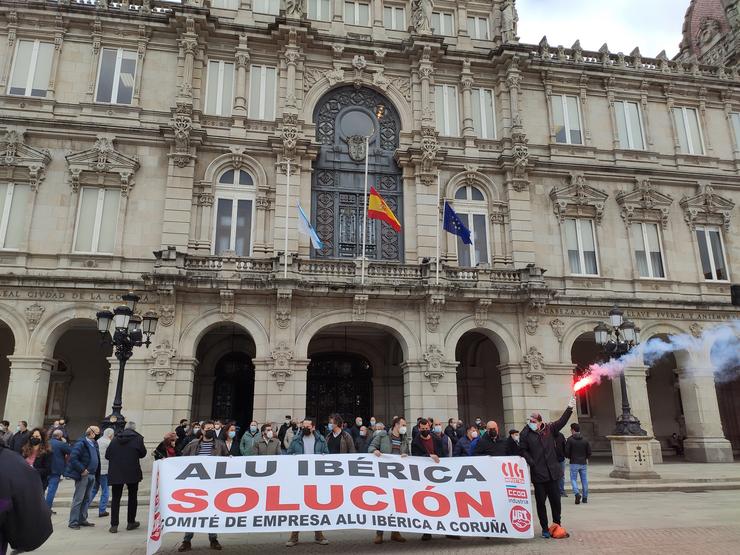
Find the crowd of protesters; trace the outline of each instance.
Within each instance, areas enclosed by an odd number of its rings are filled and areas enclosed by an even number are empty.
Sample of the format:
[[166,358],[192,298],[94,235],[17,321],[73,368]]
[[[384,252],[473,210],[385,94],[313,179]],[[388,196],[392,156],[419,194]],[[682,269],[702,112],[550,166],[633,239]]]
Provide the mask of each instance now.
[[[578,424],[571,424],[571,437],[566,441],[560,431],[571,417],[575,402],[572,398],[568,408],[556,422],[545,423],[538,412],[532,413],[523,431],[512,429],[502,435],[496,421],[477,418],[470,426],[452,418],[445,422],[429,417],[419,417],[411,429],[403,417],[394,415],[388,426],[374,417],[346,422],[341,415],[333,414],[323,426],[310,417],[300,421],[288,415],[281,424],[250,422],[242,434],[236,422],[216,420],[190,421],[183,418],[173,432],[167,432],[151,454],[155,460],[181,456],[241,456],[365,453],[388,455],[429,457],[437,464],[441,458],[472,456],[522,456],[529,465],[543,538],[562,535],[560,497],[564,496],[565,458],[570,458],[570,477],[577,504],[588,502],[587,462],[591,455],[590,444],[582,437]],[[29,469],[34,470],[51,514],[60,479],[69,479],[75,483],[68,525],[73,530],[95,526],[88,519],[88,509],[99,493],[98,518],[110,517],[110,533],[118,533],[121,498],[126,485],[128,500],[126,530],[134,530],[141,525],[136,519],[138,486],[143,478],[140,462],[147,454],[143,438],[130,420],[120,432],[91,425],[76,442],[70,442],[65,421],[59,420],[47,429],[36,428],[29,430],[26,422],[20,421],[15,433],[9,433],[8,421],[0,422],[0,446],[19,453]],[[192,550],[193,533],[187,533],[178,547],[179,552]],[[314,541],[322,546],[329,543],[322,531],[314,531]],[[217,535],[209,534],[210,549],[222,550]],[[299,532],[292,532],[286,544],[289,548],[299,544]],[[400,531],[390,533],[390,541],[406,542]],[[384,532],[376,530],[374,544],[384,543]],[[549,499],[553,524],[549,525],[546,503]],[[431,540],[431,534],[422,534],[421,541]]]

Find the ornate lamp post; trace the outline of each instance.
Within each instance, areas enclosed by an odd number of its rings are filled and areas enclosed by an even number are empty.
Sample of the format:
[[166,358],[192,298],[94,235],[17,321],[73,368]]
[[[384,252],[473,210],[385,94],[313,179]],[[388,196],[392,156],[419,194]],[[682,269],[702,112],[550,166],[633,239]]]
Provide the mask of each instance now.
[[[97,313],[97,326],[103,342],[109,341],[115,347],[115,356],[119,362],[119,370],[115,394],[112,407],[112,412],[102,422],[102,430],[109,427],[119,432],[125,424],[125,419],[121,413],[122,403],[122,392],[126,362],[132,356],[134,347],[144,346],[148,348],[151,343],[150,338],[154,335],[158,320],[157,314],[148,311],[143,317],[135,314],[136,305],[140,297],[132,293],[128,293],[121,296],[125,304],[115,308],[113,312],[106,310]],[[111,322],[114,326],[112,334],[110,330]]]
[[[600,323],[594,328],[595,340],[612,359],[624,355],[632,348],[640,343],[639,330],[634,323],[624,318],[623,311],[616,306],[609,313],[609,324]],[[617,418],[614,436],[646,436],[647,432],[642,428],[639,420],[631,412],[628,396],[625,376],[623,372],[619,375],[622,401],[622,414]]]

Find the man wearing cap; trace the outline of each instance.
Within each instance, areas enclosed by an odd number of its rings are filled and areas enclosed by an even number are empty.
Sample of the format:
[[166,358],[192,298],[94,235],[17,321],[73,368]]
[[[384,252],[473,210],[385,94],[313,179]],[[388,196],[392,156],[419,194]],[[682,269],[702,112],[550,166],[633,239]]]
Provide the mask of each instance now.
[[571,396],[568,406],[563,414],[556,422],[544,423],[540,412],[534,412],[530,415],[527,427],[521,432],[519,446],[521,451],[521,455],[527,462],[530,467],[532,481],[534,486],[537,512],[542,530],[542,538],[549,538],[547,509],[545,501],[549,499],[553,522],[560,525],[561,515],[561,505],[559,483],[564,474],[556,453],[555,436],[564,427],[572,415],[576,400],[575,396]]

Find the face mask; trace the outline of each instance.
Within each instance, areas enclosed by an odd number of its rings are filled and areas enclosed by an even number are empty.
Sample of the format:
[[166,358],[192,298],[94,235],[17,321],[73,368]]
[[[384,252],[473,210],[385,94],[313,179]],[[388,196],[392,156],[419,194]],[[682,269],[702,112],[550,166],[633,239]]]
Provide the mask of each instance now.
[[288,425],[290,425],[290,420],[285,420],[285,424]]
[[531,423],[528,423],[528,426],[531,430],[536,432],[538,429],[538,424],[533,422],[529,422]]
[[517,434],[518,435],[514,435],[511,437],[515,440],[514,441],[518,443],[519,441],[519,435]]
[[370,422],[371,426],[374,426],[376,424],[376,420],[375,419],[371,419]]
[[183,429],[186,434],[190,429],[190,427],[185,425]]
[[434,432],[438,434],[441,433],[442,429],[441,426],[435,426],[434,428]]
[[41,443],[41,439],[40,438],[32,437],[29,441],[31,445],[38,445]]
[[361,431],[359,432],[360,436],[365,437],[367,434],[367,432],[365,431]]
[[303,435],[306,436],[307,436],[311,435],[311,428],[307,427],[304,427],[303,430]]
[[0,425],[0,433],[4,433],[5,431],[5,430],[4,426]]
[[195,428],[193,428],[193,434],[196,435],[200,433],[201,431],[201,429],[197,427]]
[[335,427],[333,423],[328,423],[327,426],[328,431],[331,432],[333,431]]
[[471,434],[472,438],[474,439],[478,437],[478,433],[477,431],[473,431]]
[[491,430],[487,430],[487,432],[489,436],[491,439],[495,439],[497,437],[498,433],[495,429]]
[[407,432],[407,428],[406,426],[403,426],[399,427],[399,432],[401,435],[405,435]]
[[21,427],[19,425],[16,427],[16,431],[19,432],[21,431]]
[[477,424],[475,425],[479,425],[481,424],[481,420],[480,419],[476,419],[475,423]]
[[235,437],[236,433],[235,431],[229,431],[228,433],[228,437],[232,439]]
[[256,433],[258,429],[257,426],[250,426],[250,431],[252,434]]
[[268,430],[266,433],[267,440],[268,439],[272,439],[274,434],[272,430]]
[[373,433],[374,437],[375,436],[379,435],[382,431],[383,430],[375,430]]
[[102,437],[102,435],[100,434],[95,434],[94,438],[96,441]]
[[419,432],[421,436],[426,438],[427,437],[430,435],[430,430],[420,430]]
[[356,419],[356,424],[358,427],[362,425],[362,420],[360,419]]
[[215,430],[209,429],[204,432],[204,437],[209,440],[211,440],[215,438],[216,434]]

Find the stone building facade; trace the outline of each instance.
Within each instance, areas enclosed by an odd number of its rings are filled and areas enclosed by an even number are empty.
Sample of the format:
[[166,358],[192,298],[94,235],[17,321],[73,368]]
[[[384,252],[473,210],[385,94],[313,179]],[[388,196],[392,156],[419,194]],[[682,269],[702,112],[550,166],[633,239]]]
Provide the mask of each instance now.
[[[737,205],[740,198],[740,90],[736,68],[608,51],[518,42],[514,0],[414,1],[372,0],[185,0],[179,4],[154,0],[8,0],[0,9],[0,413],[38,425],[63,415],[77,432],[109,411],[119,366],[95,331],[95,314],[130,289],[142,295],[140,306],[160,314],[152,348],[138,348],[126,367],[123,411],[153,443],[182,417],[230,417],[242,423],[309,414],[322,419],[334,411],[388,420],[394,415],[497,419],[503,429],[522,426],[531,409],[556,417],[570,396],[574,369],[600,358],[591,331],[616,302],[641,327],[643,339],[703,331],[740,317],[730,302],[730,282],[740,274]],[[739,381],[715,385],[711,347],[677,353],[650,367],[629,368],[626,376],[633,411],[655,437],[655,456],[673,432],[684,434],[689,459],[726,462],[740,446]],[[578,419],[603,450],[621,404],[618,385],[606,381],[581,398]],[[378,220],[367,227],[367,268],[360,263],[365,162],[371,180],[402,222],[400,234]],[[473,231],[472,247],[443,232],[437,266],[438,188]],[[299,230],[298,202],[324,242],[319,250]]]

